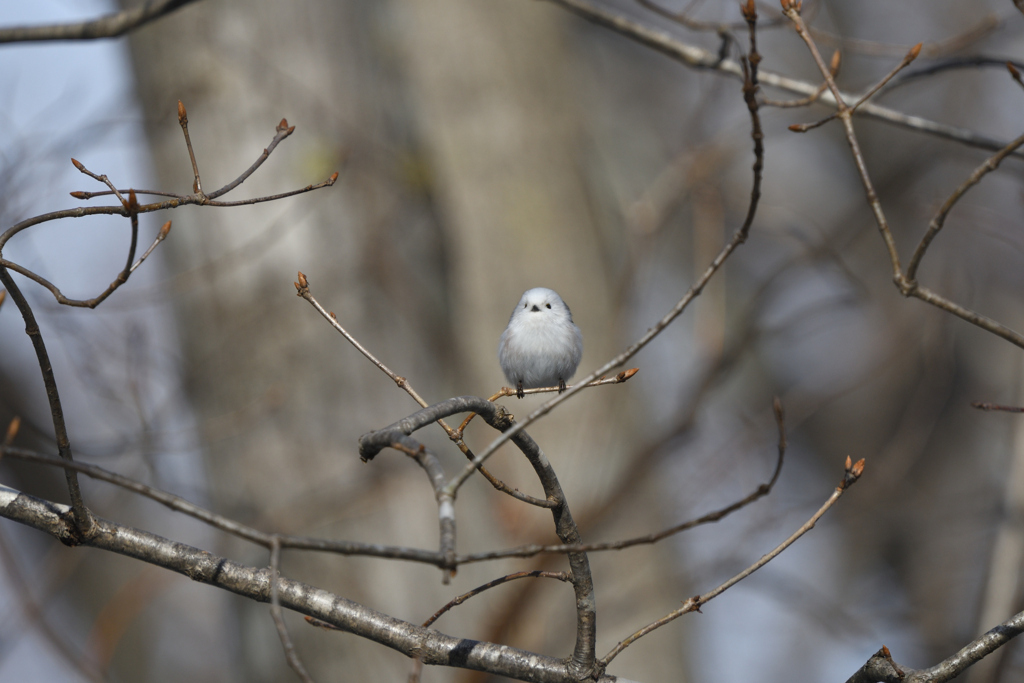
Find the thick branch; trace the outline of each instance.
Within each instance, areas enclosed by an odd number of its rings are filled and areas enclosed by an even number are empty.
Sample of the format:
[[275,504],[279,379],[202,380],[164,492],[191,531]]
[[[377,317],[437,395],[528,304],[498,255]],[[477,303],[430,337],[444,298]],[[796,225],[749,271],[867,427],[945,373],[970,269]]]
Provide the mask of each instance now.
[[[330,624],[342,630],[384,645],[411,657],[421,657],[426,664],[478,670],[497,675],[540,683],[578,683],[579,678],[570,672],[565,661],[498,644],[457,638],[394,618],[332,593],[298,581],[279,577],[278,586],[281,606]],[[84,539],[79,537],[69,519],[69,508],[0,485],[0,515],[50,534],[67,545],[84,545],[112,552],[171,570],[197,581],[261,602],[269,602],[271,598],[271,573],[269,568],[250,567],[185,544],[174,542],[151,533],[97,518],[95,533]],[[615,683],[616,677],[601,676],[595,683]]]

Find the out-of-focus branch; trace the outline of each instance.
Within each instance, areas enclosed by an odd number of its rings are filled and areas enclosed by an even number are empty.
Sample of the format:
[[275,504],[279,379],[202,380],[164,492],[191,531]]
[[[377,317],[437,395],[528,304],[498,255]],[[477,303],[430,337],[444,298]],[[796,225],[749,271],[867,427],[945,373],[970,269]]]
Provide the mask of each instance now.
[[120,36],[191,3],[196,0],[143,0],[138,6],[107,15],[95,20],[75,23],[0,28],[0,43],[40,41],[88,40]]
[[[837,108],[836,116],[840,119],[870,207],[888,253],[893,274],[893,280],[901,295],[918,298],[998,336],[1024,349],[1024,336],[998,322],[965,308],[918,284],[916,280],[903,272],[894,237],[873,184],[852,123],[853,110],[844,100],[800,14],[799,4],[793,0],[782,0],[784,12],[807,47],[833,95]],[[1023,136],[999,149],[998,153],[976,171],[947,202],[949,209],[961,195],[1002,160],[1015,151],[1024,141]],[[940,220],[934,230],[929,230],[915,254],[916,260],[911,259],[915,271],[930,239],[941,227],[947,208],[939,213]]]
[[271,587],[270,612],[280,639],[288,663],[302,683],[314,683],[298,656],[295,649],[283,617],[280,601],[278,584],[280,577],[279,569],[281,545],[277,537],[272,539],[270,565],[271,574],[270,581]]
[[[649,47],[693,68],[710,70],[741,79],[744,71],[737,60],[723,59],[709,50],[682,42],[664,32],[600,8],[585,0],[547,0],[586,19]],[[974,147],[996,151],[1004,147],[1006,143],[966,129],[907,114],[875,104],[868,103],[857,110],[857,114],[909,129],[947,139]],[[819,85],[768,71],[760,71],[759,78],[761,85],[774,87],[803,96],[814,95]],[[832,93],[824,92],[817,101],[835,107],[836,101]],[[1016,157],[1021,158],[1021,153],[1014,153]],[[844,95],[847,100],[856,98]]]
[[103,683],[105,678],[95,663],[81,653],[76,652],[74,647],[53,628],[43,608],[33,596],[33,591],[18,564],[19,554],[12,551],[7,542],[6,535],[0,529],[0,560],[22,608],[27,622],[34,622],[40,632],[62,658],[82,676],[95,683]]
[[883,647],[875,654],[852,676],[848,679],[847,683],[941,683],[952,680],[968,668],[1024,632],[1024,612],[1021,612],[1002,624],[995,627],[948,658],[928,669],[915,670],[899,666],[892,658],[888,648]]
[[602,672],[610,661],[638,639],[685,614],[695,611],[700,611],[700,607],[749,576],[779,555],[803,535],[815,527],[817,522],[835,503],[849,487],[856,483],[864,469],[864,459],[852,464],[851,458],[847,457],[844,478],[826,501],[805,524],[779,545],[756,562],[717,587],[706,593],[692,597],[686,600],[681,607],[662,618],[644,627],[617,644],[608,654],[599,661]]
[[906,278],[911,281],[915,281],[918,267],[927,249],[935,237],[942,228],[949,213],[957,202],[975,185],[987,174],[997,169],[1003,160],[1024,144],[1024,135],[1022,135],[977,167],[965,181],[947,198],[931,221],[926,231],[911,258],[906,271]]
[[[342,630],[381,644],[409,656],[420,656],[426,664],[478,670],[501,676],[544,683],[578,683],[580,677],[568,667],[566,661],[494,643],[467,640],[415,625],[376,611],[343,597],[301,582],[281,577],[277,580],[281,606],[330,624]],[[188,545],[169,540],[148,532],[97,518],[95,532],[87,538],[80,537],[70,519],[71,511],[68,507],[38,498],[0,485],[0,516],[48,533],[67,545],[83,545],[112,552],[168,569],[200,582],[261,602],[270,602],[270,569],[251,567]],[[595,683],[615,683],[615,677],[594,676]]]

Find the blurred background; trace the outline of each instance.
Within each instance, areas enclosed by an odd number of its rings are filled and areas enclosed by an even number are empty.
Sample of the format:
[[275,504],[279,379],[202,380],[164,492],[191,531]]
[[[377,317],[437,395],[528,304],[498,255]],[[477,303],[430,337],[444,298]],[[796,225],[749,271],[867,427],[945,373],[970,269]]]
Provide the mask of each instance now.
[[[335,187],[273,203],[232,209],[190,208],[141,217],[143,246],[171,218],[172,234],[129,282],[96,311],[58,307],[44,289],[23,281],[49,346],[77,458],[128,474],[262,530],[428,548],[437,545],[436,504],[421,471],[398,452],[361,464],[356,439],[418,408],[293,292],[296,270],[348,330],[430,402],[466,393],[489,397],[503,385],[496,342],[523,290],[551,286],[568,302],[586,341],[581,377],[633,342],[681,297],[743,220],[751,193],[752,140],[739,80],[690,68],[550,4],[523,0],[350,0],[346,2],[202,0],[115,41],[0,46],[0,215],[3,225],[75,204],[68,191],[103,189],[68,164],[71,155],[119,185],[189,193],[193,176],[175,111],[182,99],[206,191],[233,180],[263,152],[282,116],[297,130],[228,200],[278,193],[341,174]],[[843,681],[884,643],[908,667],[930,666],[1021,609],[1020,573],[1024,558],[1024,417],[971,409],[971,400],[1021,404],[1021,350],[919,301],[901,298],[838,123],[798,136],[786,128],[829,113],[816,105],[805,109],[764,108],[765,190],[750,237],[685,314],[630,363],[641,371],[626,384],[585,391],[530,429],[557,471],[585,542],[646,534],[732,503],[769,479],[777,456],[772,396],[786,406],[789,451],[772,495],[720,522],[650,546],[591,555],[598,605],[598,653],[755,561],[804,523],[840,482],[845,455],[868,459],[865,477],[811,533],[764,569],[702,609],[640,640],[616,659],[608,672],[639,681],[791,681],[796,660],[804,680]],[[122,557],[62,546],[30,529],[0,523],[0,681],[290,681],[268,608]],[[1022,56],[1024,17],[1009,0],[806,1],[803,10],[825,55],[842,50],[841,87],[860,93],[894,67],[912,44],[925,42],[922,57],[876,100],[885,106],[1008,141],[1020,134],[1022,91],[1000,64]],[[1012,158],[958,203],[919,271],[922,284],[1014,329],[1024,329],[1021,161]],[[905,263],[940,204],[990,152],[863,118],[855,125]],[[449,587],[430,566],[286,550],[282,572],[418,624],[454,596],[510,571],[566,568],[561,556],[462,566]],[[572,588],[557,582],[520,581],[488,591],[442,617],[435,626],[444,632],[565,657],[575,640]],[[121,269],[128,222],[107,217],[49,223],[17,236],[3,253],[82,298],[99,293]],[[0,310],[0,424],[22,415],[18,445],[55,453],[44,389],[18,312],[9,300]],[[520,504],[476,478],[463,487],[457,505],[460,553],[555,540],[549,513]],[[404,681],[411,667],[405,656],[350,635],[317,630],[286,613],[299,654],[316,680]],[[87,478],[84,493],[95,513],[260,567],[268,553]],[[735,1],[707,0],[663,5],[714,26],[709,31],[683,26],[629,0],[606,0],[596,5],[717,53],[724,30],[748,45]],[[788,25],[777,21],[758,32],[763,69],[818,83],[807,49]],[[80,20],[120,9],[109,1],[0,3],[0,26]],[[66,503],[61,474],[4,460],[3,483]],[[1024,652],[1013,643],[970,673],[970,681],[1014,681],[1024,675]],[[517,451],[506,447],[489,461],[492,472],[535,496],[541,489]],[[453,473],[465,459],[436,428],[418,433]],[[469,671],[426,668],[424,682],[495,680]],[[481,450],[495,434],[474,422],[466,441]],[[502,399],[520,417],[545,399]],[[758,5],[766,23],[778,18],[777,3]]]

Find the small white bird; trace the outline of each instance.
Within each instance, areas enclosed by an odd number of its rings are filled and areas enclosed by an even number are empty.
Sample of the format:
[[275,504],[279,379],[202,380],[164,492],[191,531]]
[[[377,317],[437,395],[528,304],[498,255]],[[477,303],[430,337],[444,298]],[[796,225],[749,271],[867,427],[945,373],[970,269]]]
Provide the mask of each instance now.
[[498,348],[498,358],[506,379],[516,388],[519,399],[524,396],[523,389],[558,385],[560,393],[565,390],[566,381],[574,375],[582,357],[583,349],[582,333],[573,322],[570,309],[555,291],[545,288],[534,288],[525,292],[512,313],[507,327],[501,336]]

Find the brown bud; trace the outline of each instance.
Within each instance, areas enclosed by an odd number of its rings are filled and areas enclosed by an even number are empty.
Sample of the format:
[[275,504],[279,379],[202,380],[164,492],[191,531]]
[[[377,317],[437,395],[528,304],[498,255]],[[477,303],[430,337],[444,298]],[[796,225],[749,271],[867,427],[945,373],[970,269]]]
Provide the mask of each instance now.
[[159,232],[159,239],[161,240],[165,239],[168,235],[171,229],[172,221],[168,220],[161,228]]
[[806,129],[803,124],[793,124],[788,127],[790,131],[799,133],[806,132]]
[[182,100],[178,100],[177,109],[179,124],[183,125],[187,124],[187,115],[185,107],[181,101]]
[[11,421],[8,426],[4,440],[4,445],[9,446],[12,444],[20,428],[20,417],[15,416]]
[[852,460],[849,454],[846,458],[845,463],[845,469],[846,471],[850,471],[852,466]]
[[850,470],[853,477],[860,477],[864,471],[865,465],[865,459],[863,458],[856,462]]
[[1021,80],[1021,74],[1019,70],[1014,66],[1012,62],[1006,61],[1006,66],[1011,76],[1016,80]]
[[77,160],[75,158],[71,158],[71,160],[73,164],[78,170],[83,172],[85,171],[85,167]]
[[304,288],[308,287],[308,281],[306,276],[300,271],[298,273],[298,281],[300,286]]
[[277,127],[277,131],[280,132],[287,129],[288,127],[288,123],[286,119],[282,118]]
[[830,71],[833,77],[837,74],[840,67],[841,61],[841,52],[838,50],[836,50],[833,55],[831,59],[830,66]]
[[905,57],[905,61],[909,63],[918,57],[921,51],[923,43],[919,43],[912,47]]
[[83,191],[74,191],[69,194],[73,197],[77,199],[89,199],[89,194]]
[[129,191],[128,208],[133,211],[137,211],[139,205],[137,199],[134,189],[130,188]]
[[338,177],[338,172],[336,171],[330,176],[329,180],[329,184],[332,185],[335,183]]
[[0,290],[0,305],[1,307],[4,302],[7,294],[6,290]]
[[636,374],[639,370],[639,368],[632,368],[621,372],[615,377],[619,382],[623,382],[629,379]]

